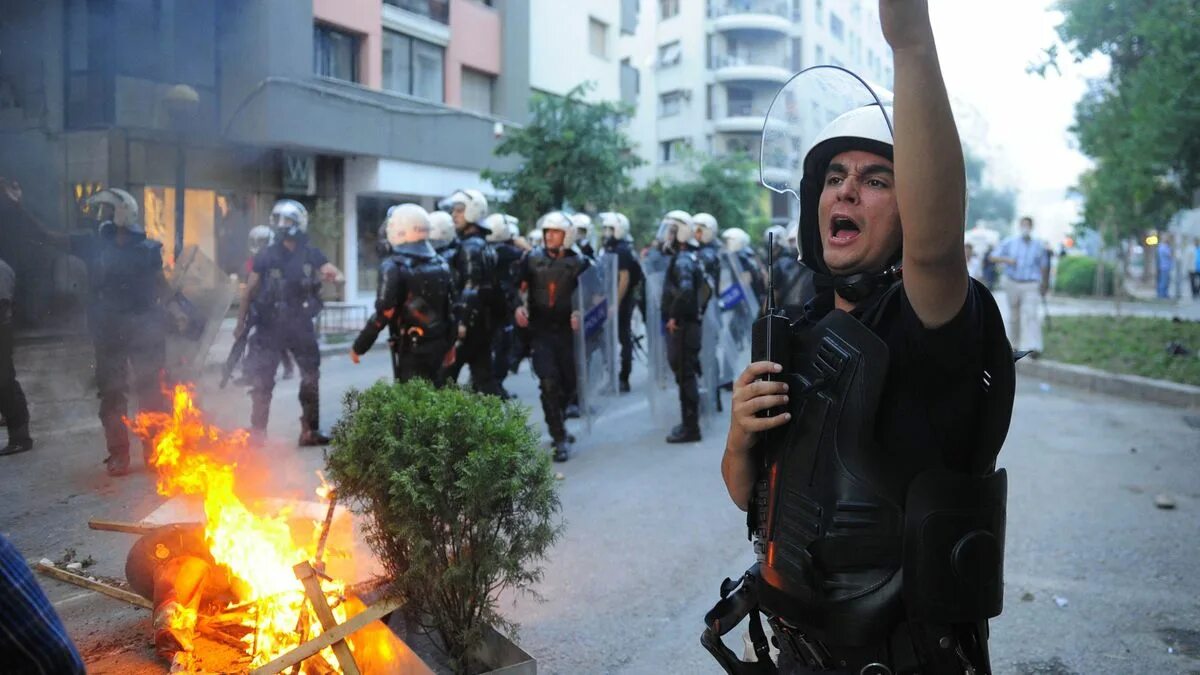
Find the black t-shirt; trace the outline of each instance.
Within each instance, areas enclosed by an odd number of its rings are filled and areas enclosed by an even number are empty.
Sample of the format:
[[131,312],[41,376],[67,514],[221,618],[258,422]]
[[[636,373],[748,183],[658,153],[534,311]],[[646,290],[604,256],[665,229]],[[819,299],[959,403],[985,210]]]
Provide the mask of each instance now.
[[[982,381],[987,345],[1005,339],[1002,326],[998,335],[984,335],[985,325],[999,325],[985,320],[985,312],[994,311],[994,304],[980,295],[989,292],[977,282],[971,282],[962,308],[949,322],[935,329],[926,328],[913,309],[903,288],[894,293],[879,310],[871,328],[889,347],[889,365],[876,419],[876,438],[883,451],[878,458],[889,475],[900,478],[905,484],[929,463],[921,459],[942,455],[952,467],[965,467],[978,446],[979,419],[984,403]],[[809,319],[818,319],[832,307],[832,292],[825,292],[809,305]],[[870,305],[869,301],[861,304],[852,314],[860,318]]]

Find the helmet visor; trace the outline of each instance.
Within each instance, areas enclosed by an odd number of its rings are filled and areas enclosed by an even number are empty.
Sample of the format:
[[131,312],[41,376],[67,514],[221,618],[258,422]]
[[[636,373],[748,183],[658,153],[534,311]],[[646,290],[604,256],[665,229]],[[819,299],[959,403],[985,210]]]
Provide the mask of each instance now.
[[[869,105],[892,106],[892,94],[885,89],[871,85],[854,73],[838,66],[822,65],[806,69],[792,77],[776,95],[767,112],[763,126],[760,160],[760,180],[763,186],[778,194],[790,194],[799,200],[805,153],[826,126],[844,113]],[[880,112],[886,119],[887,115],[881,106]],[[892,127],[891,120],[887,119],[888,128]]]

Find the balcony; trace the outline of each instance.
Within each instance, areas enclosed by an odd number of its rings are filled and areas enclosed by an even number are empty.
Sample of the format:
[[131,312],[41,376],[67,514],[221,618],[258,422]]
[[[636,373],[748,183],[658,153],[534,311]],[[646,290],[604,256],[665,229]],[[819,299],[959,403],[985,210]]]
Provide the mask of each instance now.
[[722,82],[740,81],[755,82],[786,83],[793,74],[790,61],[785,55],[765,53],[744,52],[742,53],[718,54],[713,56],[709,68],[715,72],[717,81]]
[[384,0],[384,5],[389,5],[426,18],[441,24],[448,25],[449,21],[449,0]]
[[[751,133],[760,134],[763,130],[768,104],[758,104],[747,102],[730,101],[727,105],[725,116],[714,120],[714,130],[723,133]],[[774,128],[784,124],[783,120],[773,119],[771,123]]]
[[763,162],[763,177],[769,182],[776,185],[791,184],[799,185],[799,174],[802,170],[801,159],[798,153],[787,152],[777,147],[773,150],[769,150]]
[[787,34],[792,26],[792,13],[786,2],[753,0],[712,0],[709,4],[708,15],[713,21],[713,28],[718,31],[731,31],[754,30],[769,31]]

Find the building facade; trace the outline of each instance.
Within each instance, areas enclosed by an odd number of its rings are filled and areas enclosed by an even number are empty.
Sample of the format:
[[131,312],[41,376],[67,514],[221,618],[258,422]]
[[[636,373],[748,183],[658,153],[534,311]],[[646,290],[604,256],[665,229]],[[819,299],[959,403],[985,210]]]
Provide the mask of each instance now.
[[103,187],[122,187],[139,199],[148,233],[163,242],[168,263],[175,253],[176,221],[183,221],[182,244],[198,246],[229,274],[243,273],[249,228],[264,222],[275,199],[293,197],[310,207],[313,238],[348,275],[342,297],[354,301],[374,288],[376,263],[373,244],[387,206],[405,199],[429,206],[459,187],[480,187],[480,170],[503,165],[491,153],[505,129],[524,120],[529,98],[529,3],[525,0],[260,0],[232,3],[197,0],[11,0],[0,21],[0,176],[21,183],[23,195],[19,209],[4,201],[0,256],[15,266],[21,283],[16,308],[21,325],[55,327],[80,299],[79,264],[37,237],[37,228],[73,232],[95,228],[83,200]]
[[[701,3],[682,0],[639,0],[637,28],[621,37],[619,49],[623,99],[636,107],[630,130],[645,164],[635,174],[639,184],[657,178],[678,178],[688,170],[683,161],[690,151],[710,157],[742,152],[758,160],[765,115],[776,93],[796,72],[821,63],[844,66],[872,83],[891,89],[892,77],[891,51],[880,32],[876,3],[859,0],[710,0]],[[764,192],[775,221],[795,219],[795,204]],[[796,157],[775,157],[777,172],[791,171]]]

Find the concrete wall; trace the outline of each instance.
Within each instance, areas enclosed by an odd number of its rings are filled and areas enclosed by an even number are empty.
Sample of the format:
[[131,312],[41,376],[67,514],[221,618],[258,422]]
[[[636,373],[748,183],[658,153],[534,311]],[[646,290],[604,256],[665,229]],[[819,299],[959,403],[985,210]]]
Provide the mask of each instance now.
[[[588,101],[615,101],[620,99],[618,47],[620,34],[621,4],[610,0],[529,0],[531,8],[530,34],[535,38],[529,41],[530,57],[530,84],[534,89],[561,95],[582,82],[591,80],[597,85],[588,95]],[[604,58],[593,56],[589,49],[589,20],[592,17],[608,25],[608,57]],[[699,6],[704,3],[690,3]]]
[[358,63],[361,84],[377,89],[382,86],[382,2],[378,0],[313,0],[313,17],[317,20],[360,35]]
[[473,0],[450,0],[450,27],[451,39],[445,53],[445,93],[446,105],[461,106],[461,75],[463,66],[494,75],[500,75],[502,68],[501,43],[501,16],[498,10]]

